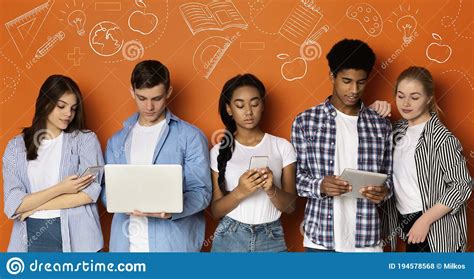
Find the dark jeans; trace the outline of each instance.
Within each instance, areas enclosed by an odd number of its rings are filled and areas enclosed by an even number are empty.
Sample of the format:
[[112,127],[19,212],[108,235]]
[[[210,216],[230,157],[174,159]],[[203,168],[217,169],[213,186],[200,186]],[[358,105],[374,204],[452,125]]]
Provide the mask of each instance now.
[[[420,212],[412,213],[404,215],[403,215],[399,213],[399,220],[400,226],[406,236],[408,233],[418,218],[420,218],[422,214],[421,210]],[[425,241],[421,243],[415,244],[410,244],[406,241],[406,252],[431,252],[428,241],[426,238]]]
[[28,248],[28,252],[62,252],[61,221],[59,217],[58,218],[44,219],[26,218],[27,230],[27,234],[28,240],[27,244]]

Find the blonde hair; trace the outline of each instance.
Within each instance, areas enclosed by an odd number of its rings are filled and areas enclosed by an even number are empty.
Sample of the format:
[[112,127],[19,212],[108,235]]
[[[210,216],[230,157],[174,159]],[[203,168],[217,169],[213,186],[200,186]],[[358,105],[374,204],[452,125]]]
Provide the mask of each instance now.
[[398,86],[401,81],[406,79],[413,80],[420,82],[423,88],[426,95],[431,99],[429,105],[429,113],[434,112],[438,114],[442,112],[441,108],[437,104],[434,92],[434,85],[433,78],[430,72],[425,68],[417,66],[411,66],[403,71],[398,77],[396,83],[394,90],[394,97],[396,94]]

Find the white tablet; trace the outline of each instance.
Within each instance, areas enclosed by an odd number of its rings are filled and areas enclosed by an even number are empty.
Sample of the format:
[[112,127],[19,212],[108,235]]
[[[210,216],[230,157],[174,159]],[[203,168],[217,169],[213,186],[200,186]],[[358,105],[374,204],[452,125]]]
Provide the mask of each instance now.
[[106,193],[107,211],[111,213],[128,213],[137,210],[148,213],[156,213],[160,212],[173,213],[181,213],[183,209],[182,165],[114,165],[110,164],[105,166],[105,183]]
[[359,193],[360,189],[368,185],[383,185],[386,179],[387,179],[387,175],[385,174],[378,173],[359,170],[346,168],[341,175],[341,179],[346,180],[352,187],[352,191],[341,195],[342,196],[357,198],[365,198]]

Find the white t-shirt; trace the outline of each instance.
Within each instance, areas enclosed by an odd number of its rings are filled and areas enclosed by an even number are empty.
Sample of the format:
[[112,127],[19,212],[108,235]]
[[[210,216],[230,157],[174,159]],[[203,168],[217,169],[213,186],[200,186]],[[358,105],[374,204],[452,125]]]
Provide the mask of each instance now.
[[[357,203],[357,199],[349,197],[336,196],[333,201],[333,209],[334,235],[335,251],[340,252],[382,252],[382,246],[355,248],[356,223]],[[357,130],[358,116],[347,115],[337,110],[337,114],[335,119],[336,125],[336,141],[334,171],[334,175],[341,175],[345,168],[358,169],[358,132]],[[305,235],[303,245],[306,247],[327,250],[327,248],[323,246],[315,244]]]
[[[252,156],[269,156],[268,165],[273,173],[273,184],[281,189],[281,181],[282,169],[296,161],[296,154],[292,145],[285,139],[268,134],[265,134],[262,140],[255,146],[247,146],[240,144],[236,139],[234,151],[231,158],[227,163],[225,175],[226,181],[226,187],[228,191],[232,191],[237,185],[240,177],[249,167],[250,160]],[[251,224],[261,224],[276,221],[281,216],[281,212],[273,205],[266,193],[262,190],[258,190],[242,201],[237,207],[227,214],[227,216],[242,223]],[[210,161],[212,170],[218,173],[218,168],[217,157],[219,153],[220,144],[216,144],[210,151]]]
[[[53,139],[43,139],[37,151],[38,157],[34,160],[29,160],[27,166],[27,173],[31,188],[32,193],[38,192],[51,187],[59,182],[59,176],[63,142],[63,131],[59,136]],[[30,218],[43,219],[47,219],[60,217],[60,210],[42,210],[36,212],[30,216]]]
[[[130,164],[145,165],[152,164],[155,148],[160,137],[165,122],[164,120],[152,126],[142,126],[137,122],[132,130],[132,135],[130,155]],[[149,252],[148,227],[148,217],[142,217],[130,216],[129,230],[130,252]]]
[[420,211],[423,209],[421,195],[417,175],[415,160],[415,151],[418,141],[427,121],[408,128],[404,137],[399,141],[395,147],[393,157],[393,177],[395,189],[396,207],[401,214],[408,214]]

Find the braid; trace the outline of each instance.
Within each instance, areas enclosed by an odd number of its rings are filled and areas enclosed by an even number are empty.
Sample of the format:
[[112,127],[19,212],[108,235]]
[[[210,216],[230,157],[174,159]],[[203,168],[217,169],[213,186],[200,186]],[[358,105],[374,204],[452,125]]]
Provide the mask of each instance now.
[[226,127],[226,130],[230,136],[230,139],[226,139],[226,136],[223,137],[221,141],[221,147],[219,150],[219,154],[217,158],[219,175],[218,173],[218,182],[219,188],[224,195],[228,193],[226,186],[225,175],[227,163],[232,157],[233,152],[235,144],[234,135],[236,128],[235,122],[233,122],[233,125],[229,125],[229,127]]
[[228,192],[226,186],[225,175],[227,163],[232,157],[235,145],[234,136],[237,130],[237,126],[235,121],[232,116],[227,113],[226,107],[231,101],[234,90],[243,86],[251,86],[256,88],[259,92],[262,99],[264,98],[265,92],[265,88],[262,82],[258,78],[251,74],[244,74],[242,75],[238,75],[227,81],[222,90],[219,100],[219,114],[222,121],[226,128],[226,132],[220,143],[219,153],[217,157],[218,171],[218,187],[225,196]]

